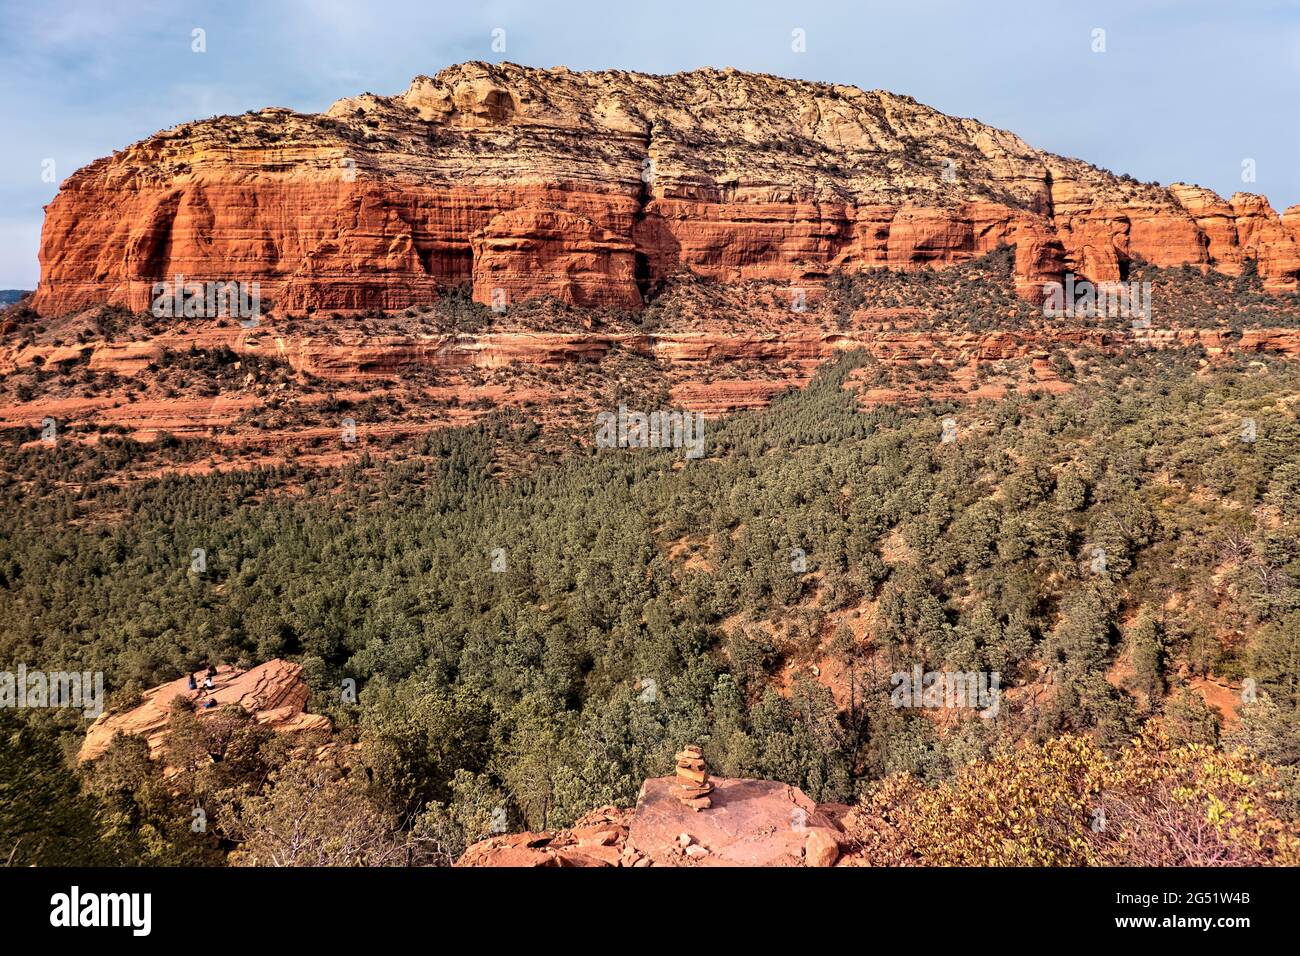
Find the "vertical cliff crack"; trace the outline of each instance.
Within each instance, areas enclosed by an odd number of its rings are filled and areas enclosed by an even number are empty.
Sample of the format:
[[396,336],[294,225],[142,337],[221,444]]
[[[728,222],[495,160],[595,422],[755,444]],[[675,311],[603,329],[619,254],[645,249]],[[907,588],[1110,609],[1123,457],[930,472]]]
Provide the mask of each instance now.
[[630,237],[634,245],[634,280],[643,302],[648,301],[657,290],[650,266],[649,255],[641,243],[644,238],[648,204],[654,198],[651,189],[657,174],[653,152],[654,122],[652,121],[642,144],[644,153],[636,196],[637,207],[634,213]]
[[1054,193],[1054,178],[1050,166],[1044,164],[1044,183],[1046,187],[1046,207],[1043,213],[1048,220],[1054,223],[1055,214]]

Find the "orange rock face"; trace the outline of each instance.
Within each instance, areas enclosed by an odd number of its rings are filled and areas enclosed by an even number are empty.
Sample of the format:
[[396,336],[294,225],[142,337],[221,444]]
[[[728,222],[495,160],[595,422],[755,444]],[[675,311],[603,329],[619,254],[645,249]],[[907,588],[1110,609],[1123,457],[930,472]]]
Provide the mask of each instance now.
[[428,301],[447,288],[471,281],[475,300],[489,304],[548,294],[579,305],[636,308],[656,282],[680,268],[723,280],[766,279],[815,284],[835,269],[942,267],[974,258],[1004,243],[1016,244],[1016,289],[1031,299],[1067,269],[1096,281],[1117,280],[1136,255],[1160,265],[1190,264],[1232,272],[1254,258],[1269,290],[1294,290],[1300,268],[1300,208],[1278,216],[1262,197],[1239,193],[1227,201],[1194,186],[1147,186],[1030,147],[1010,133],[938,113],[904,96],[730,71],[703,70],[662,77],[616,71],[585,73],[470,62],[415,81],[405,94],[344,99],[319,116],[276,109],[188,124],[156,135],[74,173],[48,207],[40,252],[43,274],[32,306],[45,315],[105,302],[147,308],[156,283],[181,275],[192,281],[257,281],[264,301],[291,311],[393,309]]
[[566,302],[582,306],[612,306],[637,309],[642,301],[635,279],[636,245],[629,239],[574,213],[541,207],[527,207],[500,214],[472,237],[474,299],[494,307],[507,308],[510,300],[531,298],[539,287]]
[[[273,660],[246,671],[226,665],[218,666],[213,689],[203,689],[203,675],[198,675],[199,690],[190,690],[185,677],[146,691],[141,703],[126,711],[104,713],[91,725],[78,755],[80,761],[92,760],[104,753],[117,733],[145,737],[154,760],[165,756],[171,702],[180,695],[194,701],[198,717],[216,712],[220,705],[237,704],[253,715],[257,721],[281,732],[328,731],[331,725],[326,717],[303,712],[310,691],[301,679],[301,666],[282,660]],[[214,701],[217,706],[204,709],[208,700]]]

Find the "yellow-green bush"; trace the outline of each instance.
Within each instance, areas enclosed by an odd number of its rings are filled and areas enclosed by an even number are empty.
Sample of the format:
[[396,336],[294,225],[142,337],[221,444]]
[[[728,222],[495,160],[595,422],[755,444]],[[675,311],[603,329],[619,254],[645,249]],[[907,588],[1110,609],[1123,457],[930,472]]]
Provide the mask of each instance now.
[[873,788],[848,821],[850,835],[860,843],[869,862],[879,865],[981,866],[1184,865],[1294,865],[1300,861],[1300,831],[1281,790],[1276,770],[1242,751],[1225,752],[1202,745],[1172,747],[1158,731],[1150,731],[1110,759],[1089,739],[1071,736],[1005,750],[988,761],[967,766],[951,781],[928,788],[908,774],[892,775]]

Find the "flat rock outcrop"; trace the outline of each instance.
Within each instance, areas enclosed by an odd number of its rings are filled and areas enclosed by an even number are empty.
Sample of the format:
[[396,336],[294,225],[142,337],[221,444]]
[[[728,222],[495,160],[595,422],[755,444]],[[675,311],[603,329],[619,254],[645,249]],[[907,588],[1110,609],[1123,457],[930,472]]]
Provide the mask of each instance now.
[[280,732],[328,731],[331,725],[326,717],[304,712],[309,693],[298,664],[276,659],[246,671],[225,664],[218,666],[212,680],[213,688],[205,688],[203,672],[197,673],[198,689],[189,689],[187,676],[144,692],[140,703],[128,710],[106,711],[91,724],[78,755],[80,761],[93,760],[105,752],[117,732],[146,738],[152,759],[165,757],[170,706],[178,695],[193,701],[199,718],[215,713],[221,705],[238,704],[258,721]]
[[1159,265],[1191,264],[1234,274],[1253,258],[1268,289],[1295,290],[1300,267],[1300,207],[1278,215],[1261,196],[1239,193],[1227,200],[1196,186],[1146,184],[1031,147],[1013,133],[937,112],[904,95],[710,68],[660,77],[622,71],[584,72],[471,62],[418,78],[400,95],[345,98],[320,115],[275,108],[183,124],[96,161],[68,178],[46,211],[34,308],[46,316],[104,302],[146,309],[156,281],[259,281],[264,301],[286,310],[402,309],[467,281],[484,304],[547,295],[578,305],[636,308],[655,284],[681,268],[722,281],[761,279],[814,285],[835,269],[941,267],[975,258],[1003,244],[1016,245],[1016,289],[1029,298],[1067,269],[1096,281],[1118,280],[1135,256]]

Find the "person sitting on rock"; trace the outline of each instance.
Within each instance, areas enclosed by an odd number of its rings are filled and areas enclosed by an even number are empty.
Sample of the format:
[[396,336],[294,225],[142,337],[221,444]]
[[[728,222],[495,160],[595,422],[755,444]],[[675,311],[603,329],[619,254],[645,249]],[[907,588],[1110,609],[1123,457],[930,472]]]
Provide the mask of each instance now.
[[195,677],[192,673],[187,675],[188,689],[192,691],[197,690],[197,685]]
[[211,674],[205,678],[203,688],[209,690],[214,689],[214,683]]

